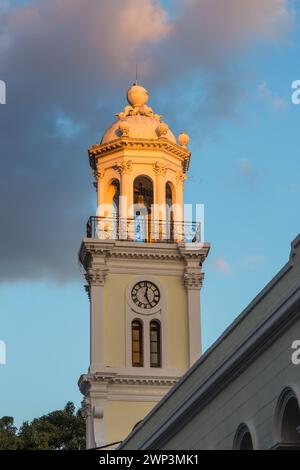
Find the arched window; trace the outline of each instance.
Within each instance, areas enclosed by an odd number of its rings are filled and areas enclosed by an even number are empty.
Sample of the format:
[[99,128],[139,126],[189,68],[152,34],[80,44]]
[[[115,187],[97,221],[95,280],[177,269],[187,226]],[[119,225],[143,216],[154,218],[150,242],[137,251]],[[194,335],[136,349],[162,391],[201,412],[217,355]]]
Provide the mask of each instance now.
[[275,426],[276,438],[279,443],[283,445],[293,446],[299,448],[300,446],[300,410],[298,400],[295,394],[291,389],[287,388],[288,389],[284,390],[279,399],[275,415]]
[[120,183],[118,180],[114,179],[111,184],[111,185],[113,189],[113,195],[112,193],[113,199],[113,215],[117,220],[119,217],[119,208],[120,190]]
[[174,217],[173,208],[174,200],[172,187],[170,183],[166,183],[166,215],[167,239],[171,241],[175,240],[174,239]]
[[161,367],[161,330],[160,323],[157,321],[151,321],[150,326],[150,366],[153,367]]
[[151,179],[147,176],[138,176],[134,181],[133,185],[134,195],[134,205],[143,205],[147,210],[150,215],[152,207],[154,202],[153,189],[153,183]]
[[300,445],[300,413],[298,401],[296,397],[291,397],[288,402],[285,408],[282,421],[282,442],[293,443]]
[[149,177],[145,176],[138,176],[134,181],[133,187],[134,193],[134,207],[135,233],[134,240],[140,242],[150,241],[152,237],[152,221],[151,217],[152,211],[152,207],[154,202],[153,189],[153,182]]
[[240,425],[235,436],[233,447],[234,450],[241,450],[245,451],[254,450],[253,442],[251,434],[248,427],[245,425]]
[[136,320],[132,322],[132,366],[137,367],[143,367],[143,327],[142,322]]

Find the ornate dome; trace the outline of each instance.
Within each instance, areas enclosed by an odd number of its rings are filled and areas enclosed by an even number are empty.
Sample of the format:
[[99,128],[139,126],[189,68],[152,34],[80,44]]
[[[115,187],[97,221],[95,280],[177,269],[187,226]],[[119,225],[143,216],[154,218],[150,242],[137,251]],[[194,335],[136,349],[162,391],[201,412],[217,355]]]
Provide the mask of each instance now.
[[[128,116],[125,121],[121,121],[119,120],[113,123],[111,127],[107,129],[102,139],[101,143],[104,144],[121,137],[123,135],[122,130],[122,123],[125,122],[129,124],[128,134],[127,136],[131,138],[142,139],[154,139],[156,140],[160,138],[159,127],[160,122],[153,118],[141,115],[136,115],[132,116]],[[176,139],[172,132],[170,130],[163,136],[172,142],[176,144]]]
[[102,139],[101,145],[122,137],[126,137],[138,139],[147,139],[156,140],[162,137],[167,139],[173,143],[176,143],[176,138],[165,123],[161,121],[161,116],[153,113],[153,110],[146,104],[148,100],[148,93],[146,89],[136,84],[135,84],[127,91],[127,97],[129,104],[122,112],[117,114],[118,120],[111,125],[106,131]]

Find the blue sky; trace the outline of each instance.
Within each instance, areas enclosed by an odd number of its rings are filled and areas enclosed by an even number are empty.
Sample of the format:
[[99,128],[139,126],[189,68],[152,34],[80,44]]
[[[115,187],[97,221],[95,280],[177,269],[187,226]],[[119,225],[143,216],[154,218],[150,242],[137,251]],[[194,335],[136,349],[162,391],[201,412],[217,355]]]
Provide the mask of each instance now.
[[[217,103],[223,99],[224,84],[220,78],[220,89],[198,112],[196,102],[207,95],[212,71],[204,77],[200,65],[186,64],[187,72],[176,81],[168,80],[166,70],[157,81],[143,72],[143,82],[148,88],[152,97],[150,104],[159,113],[161,109],[165,119],[178,134],[184,128],[191,136],[192,165],[185,192],[185,202],[205,204],[205,235],[212,248],[204,268],[206,276],[202,294],[202,335],[205,349],[211,344],[287,261],[291,242],[299,233],[300,161],[298,143],[300,107],[291,104],[291,83],[300,77],[299,45],[300,41],[300,5],[292,1],[294,23],[282,37],[271,42],[260,39],[228,59],[225,73],[234,84],[233,103],[219,111]],[[84,233],[85,219],[92,214],[95,197],[85,148],[96,142],[124,104],[126,88],[132,80],[131,75],[115,79],[113,66],[110,100],[105,101],[108,72],[97,92],[99,104],[93,111],[93,122],[86,118],[92,97],[88,97],[79,120],[76,111],[67,106],[55,114],[59,132],[49,143],[53,149],[64,146],[74,152],[73,165],[78,166],[76,185],[82,185],[84,194],[74,208],[72,190],[63,186],[56,186],[65,212],[65,231],[56,236],[54,222],[48,228],[50,257],[58,250],[57,266],[63,254],[65,244],[73,243],[68,273],[54,274],[50,259],[40,272],[25,256],[12,261],[13,251],[3,242],[4,256],[13,262],[15,271],[1,277],[0,291],[1,307],[0,339],[7,344],[7,364],[0,367],[1,398],[0,415],[13,415],[18,423],[63,406],[69,399],[79,405],[81,397],[76,384],[79,376],[87,370],[89,358],[89,313],[88,300],[83,288],[84,280],[76,260],[76,250]],[[33,161],[21,174],[15,173],[15,184],[26,173],[43,174],[38,161]],[[63,151],[60,162],[52,161],[51,165],[67,179],[70,174],[61,162],[65,157]],[[36,132],[48,134],[50,127],[47,115]],[[32,243],[38,244],[45,232],[40,233],[36,225]],[[27,209],[38,214],[35,195]],[[217,112],[204,112],[206,104],[216,104]],[[77,208],[81,217],[73,230],[73,221]],[[10,218],[1,228],[10,235]],[[74,125],[74,136],[69,124],[63,115],[69,116]],[[164,2],[165,7],[174,15],[172,2]],[[9,100],[5,111],[1,110],[0,120],[9,112]],[[68,81],[61,82],[62,90],[68,93]],[[58,202],[50,210],[54,220]],[[0,80],[3,69],[6,79],[6,68],[2,68],[0,54]],[[32,134],[34,140],[34,127],[25,131]],[[3,151],[0,155],[2,161],[8,156]],[[51,164],[44,163],[46,174]],[[169,54],[176,54],[176,50],[169,50]],[[14,125],[12,119],[6,129]],[[217,67],[216,75],[223,69]],[[46,249],[43,245],[41,259]],[[96,90],[94,81],[90,87]]]

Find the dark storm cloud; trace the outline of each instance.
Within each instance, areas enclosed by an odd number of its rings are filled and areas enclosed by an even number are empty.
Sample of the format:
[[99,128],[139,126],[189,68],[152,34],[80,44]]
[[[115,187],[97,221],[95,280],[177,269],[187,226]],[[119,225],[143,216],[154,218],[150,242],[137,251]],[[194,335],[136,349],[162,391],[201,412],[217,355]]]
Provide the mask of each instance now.
[[[167,30],[163,11],[146,1],[141,26],[135,26],[138,1],[128,1],[126,11],[120,10],[118,1],[45,0],[31,3],[29,7],[10,10],[0,18],[1,47],[0,51],[1,77],[7,84],[7,105],[0,108],[1,181],[0,196],[1,231],[0,235],[1,251],[0,280],[21,279],[39,279],[45,277],[64,279],[74,276],[77,271],[76,254],[88,214],[94,214],[95,192],[91,184],[92,179],[87,159],[87,148],[100,139],[101,130],[112,120],[114,110],[118,111],[118,104],[123,98],[122,93],[128,84],[128,64],[135,63],[135,55],[138,49],[161,38]],[[116,90],[122,90],[119,97],[115,98]]]
[[[227,0],[228,11],[222,13],[225,21],[216,23],[220,13],[214,0],[181,1],[171,22],[159,1],[148,0],[41,0],[29,2],[26,7],[2,8],[0,12],[0,78],[7,83],[7,104],[0,107],[0,148],[1,170],[0,203],[1,224],[0,239],[1,252],[0,281],[49,278],[61,280],[71,279],[77,274],[76,254],[87,216],[94,212],[95,193],[91,184],[91,174],[87,162],[86,149],[100,139],[103,130],[124,103],[124,92],[132,78],[135,61],[139,60],[149,88],[163,87],[168,83],[169,93],[185,77],[190,80],[192,72],[201,70],[205,79],[207,96],[202,109],[215,118],[232,112],[239,89],[230,83],[227,61],[236,42],[245,43],[252,34],[273,38],[292,21],[282,0],[245,0],[246,11],[240,10],[238,1]],[[260,15],[251,14],[253,2],[260,8]],[[216,99],[216,89],[224,91]]]

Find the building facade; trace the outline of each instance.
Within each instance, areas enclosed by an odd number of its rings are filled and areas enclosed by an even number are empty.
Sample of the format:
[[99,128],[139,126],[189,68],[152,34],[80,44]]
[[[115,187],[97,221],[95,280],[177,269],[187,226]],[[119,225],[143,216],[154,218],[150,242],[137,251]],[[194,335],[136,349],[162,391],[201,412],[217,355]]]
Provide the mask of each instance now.
[[79,386],[84,396],[84,412],[87,419],[87,448],[101,447],[123,440],[137,423],[152,409],[195,361],[201,356],[200,294],[203,278],[202,266],[210,247],[200,239],[201,228],[198,223],[184,220],[183,191],[191,155],[187,147],[190,138],[184,132],[176,139],[166,123],[148,105],[148,92],[136,83],[127,92],[128,105],[117,116],[117,120],[105,133],[100,144],[93,145],[89,151],[89,162],[94,174],[97,193],[97,216],[90,218],[87,225],[87,236],[82,241],[79,258],[84,268],[90,302],[90,366],[88,372],[80,377]]
[[300,234],[293,242],[289,260],[287,264],[215,343],[191,368],[135,430],[130,434],[120,447],[122,449],[161,449],[233,450],[300,449],[300,251]]

